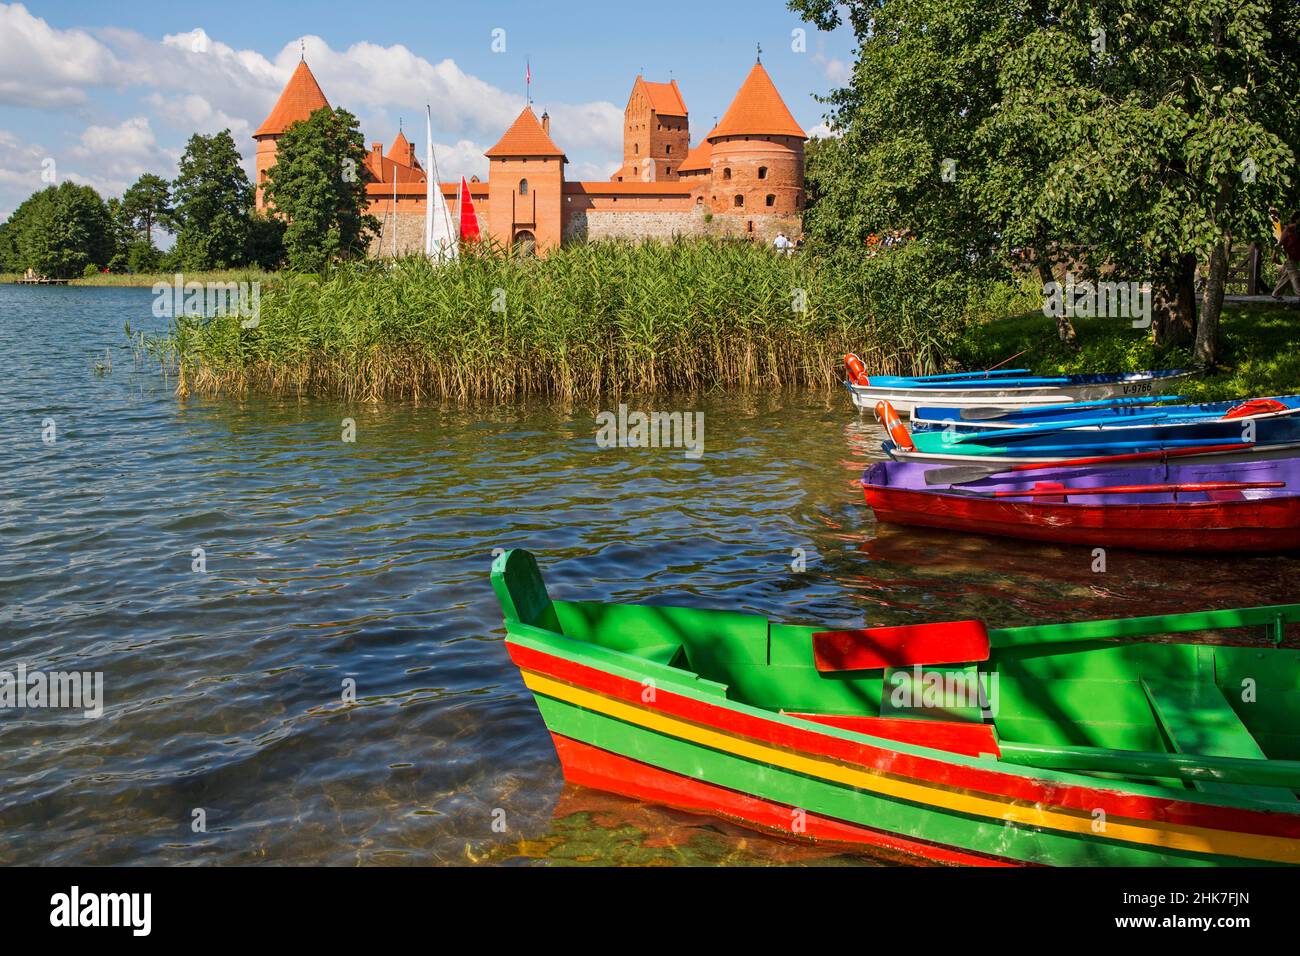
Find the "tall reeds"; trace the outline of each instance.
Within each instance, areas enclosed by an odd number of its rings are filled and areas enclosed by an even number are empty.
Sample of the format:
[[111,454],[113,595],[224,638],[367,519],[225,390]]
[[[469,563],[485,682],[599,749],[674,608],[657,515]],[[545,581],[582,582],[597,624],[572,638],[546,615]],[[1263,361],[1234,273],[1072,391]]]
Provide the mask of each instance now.
[[523,394],[549,393],[569,397],[722,386],[834,386],[842,380],[841,356],[855,350],[874,372],[921,373],[940,367],[947,348],[986,292],[959,277],[935,275],[938,264],[918,243],[870,260],[857,256],[782,255],[752,243],[682,240],[670,243],[599,243],[568,245],[542,259],[516,258],[488,248],[439,266],[419,257],[341,266],[326,276],[286,276],[262,294],[259,319],[253,328],[238,317],[178,318],[167,343],[182,367],[186,388],[199,393],[259,391],[325,394],[364,400],[431,397],[508,399]]

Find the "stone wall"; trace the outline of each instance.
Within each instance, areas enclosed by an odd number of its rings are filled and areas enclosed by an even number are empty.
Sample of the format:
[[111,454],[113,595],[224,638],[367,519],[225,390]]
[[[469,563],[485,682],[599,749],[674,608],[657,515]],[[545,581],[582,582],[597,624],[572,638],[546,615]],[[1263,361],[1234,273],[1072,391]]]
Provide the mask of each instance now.
[[686,211],[643,212],[620,210],[575,210],[570,213],[565,223],[564,241],[615,239],[638,240],[648,238],[668,240],[676,236],[750,238],[767,244],[781,231],[793,240],[802,234],[801,216],[750,216],[709,215],[703,206]]
[[[423,251],[425,219],[424,212],[399,212],[396,216],[396,229],[397,251],[399,256]],[[391,257],[393,253],[394,214],[390,211],[371,213],[379,219],[382,228],[379,237],[372,240],[367,253],[372,257]]]

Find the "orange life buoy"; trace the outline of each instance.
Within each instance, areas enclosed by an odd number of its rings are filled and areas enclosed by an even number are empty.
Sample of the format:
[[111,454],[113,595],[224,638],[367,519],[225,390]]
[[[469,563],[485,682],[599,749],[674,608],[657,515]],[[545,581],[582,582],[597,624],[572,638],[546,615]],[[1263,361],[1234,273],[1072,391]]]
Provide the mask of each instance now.
[[850,353],[844,357],[844,361],[846,368],[849,380],[852,384],[865,385],[869,384],[864,363],[856,354]]
[[897,412],[890,402],[883,400],[876,404],[875,409],[876,415],[893,441],[897,449],[904,451],[914,451],[915,447],[908,430],[903,424]]

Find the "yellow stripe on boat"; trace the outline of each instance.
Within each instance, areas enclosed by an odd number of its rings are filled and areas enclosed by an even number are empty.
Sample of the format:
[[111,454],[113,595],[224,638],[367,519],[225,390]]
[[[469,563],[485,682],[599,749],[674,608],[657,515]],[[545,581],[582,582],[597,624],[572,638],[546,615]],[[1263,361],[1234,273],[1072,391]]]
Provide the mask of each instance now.
[[776,766],[804,775],[919,804],[1030,827],[1085,834],[1091,837],[1191,852],[1300,865],[1300,840],[1154,821],[1108,817],[1103,835],[1094,831],[1092,814],[1063,808],[1050,809],[1039,805],[944,788],[939,785],[900,779],[848,765],[824,757],[795,752],[706,727],[549,678],[536,672],[521,670],[526,686],[532,691],[613,718],[743,758]]

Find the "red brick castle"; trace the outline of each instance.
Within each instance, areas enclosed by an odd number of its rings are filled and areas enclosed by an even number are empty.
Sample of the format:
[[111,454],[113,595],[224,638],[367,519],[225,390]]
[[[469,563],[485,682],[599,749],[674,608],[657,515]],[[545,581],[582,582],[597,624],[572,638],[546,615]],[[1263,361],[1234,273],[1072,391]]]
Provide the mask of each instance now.
[[[550,117],[526,106],[500,140],[485,153],[489,160],[488,182],[472,181],[471,193],[483,231],[506,245],[543,251],[572,240],[706,235],[745,236],[766,242],[780,230],[791,236],[799,234],[804,200],[804,132],[789,111],[761,63],[755,63],[720,122],[690,149],[689,114],[677,82],[654,83],[637,76],[625,110],[623,163],[608,181],[567,181],[564,174],[566,156],[551,137]],[[372,249],[376,255],[417,251],[422,244],[427,176],[414,147],[401,132],[387,152],[375,142],[367,156],[369,210],[384,226]],[[287,127],[329,104],[305,61],[300,62],[271,112],[255,133],[257,208],[266,209],[262,186],[276,160],[277,141]],[[439,184],[454,216],[459,190],[458,181]]]

